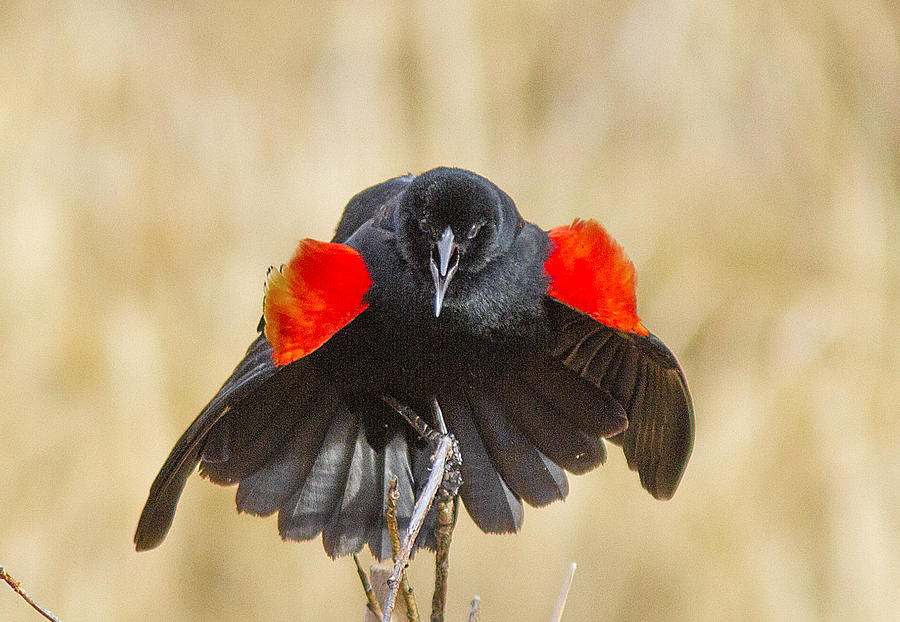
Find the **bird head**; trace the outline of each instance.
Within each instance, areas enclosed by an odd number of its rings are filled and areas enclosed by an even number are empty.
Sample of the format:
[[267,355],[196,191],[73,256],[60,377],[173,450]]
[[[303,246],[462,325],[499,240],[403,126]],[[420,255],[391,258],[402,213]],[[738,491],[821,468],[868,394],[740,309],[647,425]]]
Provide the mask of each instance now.
[[493,260],[508,250],[523,222],[512,199],[486,178],[462,169],[441,167],[419,175],[404,191],[399,202],[397,235],[398,249],[408,264],[424,275],[430,275],[434,288],[434,315],[439,316],[447,298],[454,278],[458,281],[479,272]]

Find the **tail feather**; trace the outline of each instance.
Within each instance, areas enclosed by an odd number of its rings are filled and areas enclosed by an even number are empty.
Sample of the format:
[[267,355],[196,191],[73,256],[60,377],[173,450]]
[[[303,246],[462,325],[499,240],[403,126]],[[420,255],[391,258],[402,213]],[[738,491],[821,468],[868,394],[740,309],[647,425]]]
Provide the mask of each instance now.
[[267,516],[278,510],[290,496],[301,488],[312,468],[316,457],[322,446],[331,421],[327,415],[337,409],[339,397],[333,390],[326,389],[320,396],[320,401],[314,410],[310,407],[300,412],[301,419],[290,433],[290,437],[279,453],[266,464],[255,472],[241,479],[236,496],[237,510],[261,516]]
[[344,555],[359,551],[366,543],[372,523],[378,521],[380,496],[377,486],[376,461],[376,453],[367,441],[364,426],[359,425],[344,489],[341,500],[323,531],[323,542],[326,552],[332,557]]
[[319,534],[325,527],[340,503],[345,487],[359,429],[359,418],[357,413],[345,410],[339,412],[322,414],[331,416],[331,423],[320,451],[301,489],[294,493],[279,510],[278,529],[285,540],[308,540]]
[[[568,484],[564,473],[554,464],[552,470],[547,468],[544,457],[517,428],[509,423],[507,413],[513,411],[515,405],[509,400],[504,401],[498,393],[496,387],[486,387],[469,386],[466,391],[473,408],[474,419],[479,430],[492,465],[498,470],[504,481],[515,494],[533,506],[543,506],[555,500],[564,498],[568,492]],[[505,382],[501,382],[502,397],[513,397]]]
[[440,404],[448,426],[457,438],[463,458],[461,469],[463,481],[459,493],[469,514],[482,531],[489,533],[510,533],[518,531],[521,527],[524,513],[521,499],[513,493],[492,465],[474,418],[472,406],[463,394],[449,393]]
[[[237,510],[263,516],[279,511],[279,529],[283,538],[293,540],[313,539],[321,531],[326,552],[333,557],[357,552],[367,544],[375,557],[386,560],[391,557],[390,541],[384,514],[390,481],[395,475],[398,480],[397,518],[400,531],[407,530],[415,501],[427,477],[431,454],[429,449],[409,448],[405,425],[398,425],[386,434],[387,440],[380,450],[376,449],[385,439],[372,441],[367,433],[368,413],[348,408],[332,384],[321,384],[321,392],[296,413],[297,421],[278,452],[254,472],[241,478],[236,497]],[[433,510],[427,518],[415,546],[433,546],[435,520]],[[230,447],[229,461],[241,456],[240,447]],[[411,450],[422,464],[418,464],[415,478],[411,464]]]
[[369,534],[368,544],[373,556],[380,560],[391,558],[392,554],[385,515],[391,479],[396,476],[398,481],[397,520],[399,529],[403,532],[408,528],[414,505],[414,480],[409,458],[409,454],[405,434],[399,430],[385,446],[379,457],[378,498],[380,502],[378,508],[379,514],[373,522]]
[[[558,465],[538,450],[535,451],[542,461],[547,474],[552,479],[555,486],[559,493],[558,499],[564,499],[567,495],[569,491],[569,487],[565,471]],[[552,501],[557,499],[550,499]]]

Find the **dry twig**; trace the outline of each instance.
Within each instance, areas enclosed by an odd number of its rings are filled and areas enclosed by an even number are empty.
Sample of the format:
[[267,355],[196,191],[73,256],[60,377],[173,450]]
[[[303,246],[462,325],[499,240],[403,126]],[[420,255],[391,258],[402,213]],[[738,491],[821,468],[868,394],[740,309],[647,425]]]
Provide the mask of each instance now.
[[60,622],[57,617],[34,601],[21,586],[20,583],[7,573],[4,567],[0,566],[0,577],[18,594],[31,606],[39,613],[48,620],[55,622]]
[[[369,570],[369,578],[374,592],[379,603],[383,604],[389,589],[387,583],[393,564],[385,565],[378,563],[374,563]],[[391,620],[395,622],[401,619],[405,620],[406,614],[405,601],[402,599],[398,599]],[[370,610],[366,607],[365,616],[365,622],[382,622],[382,617],[375,617]]]
[[480,615],[480,597],[476,595],[473,598],[471,602],[470,611],[468,619],[468,622],[478,622]]
[[[438,518],[438,554],[436,558],[436,591],[433,601],[432,620],[443,620],[443,611],[445,602],[449,544],[453,526],[455,501],[461,481],[460,472],[461,457],[457,442],[448,432],[439,406],[435,398],[432,402],[435,418],[439,431],[434,429],[410,408],[389,397],[383,397],[384,401],[406,420],[423,438],[436,446],[431,459],[431,471],[413,510],[406,534],[402,539],[402,546],[398,546],[401,539],[396,521],[396,478],[392,483],[386,514],[394,559],[394,566],[388,581],[389,590],[384,600],[383,621],[389,622],[395,604],[398,587],[403,587],[408,605],[412,598],[412,591],[404,581],[406,568],[418,534],[439,489],[441,493],[439,513],[444,519]],[[412,612],[407,615],[418,614],[412,601]]]
[[435,531],[436,541],[435,564],[435,583],[432,606],[431,622],[443,622],[446,599],[449,567],[449,552],[454,520],[454,500],[447,492],[442,490],[438,494],[439,499],[437,503],[437,526]]
[[394,398],[387,396],[383,396],[382,400],[398,413],[406,421],[411,425],[422,438],[431,443],[437,443],[440,439],[440,433],[432,428],[429,424],[420,417],[409,407],[398,402]]
[[[385,513],[392,553],[392,558],[395,563],[401,552],[401,538],[397,518],[397,503],[399,498],[398,479],[395,475],[390,482],[387,504]],[[403,593],[407,608],[407,622],[418,622],[419,616],[412,588],[409,583],[405,567],[400,578],[400,589]]]
[[440,439],[432,463],[432,470],[420,497],[415,506],[403,544],[402,549],[397,557],[392,573],[388,581],[389,591],[385,600],[383,622],[390,622],[401,574],[406,569],[413,546],[443,478],[446,462],[453,449],[452,437],[446,436]]
[[382,611],[367,574],[361,565],[358,554],[354,553],[353,557],[360,580],[367,598],[367,606],[374,616],[381,620],[382,615]]
[[[450,458],[450,462],[457,461],[454,465],[449,465],[445,472],[445,479],[442,486],[437,495],[437,524],[435,532],[436,541],[435,564],[435,584],[432,602],[431,622],[443,622],[447,590],[449,567],[449,552],[452,533],[455,522],[455,514],[456,494],[460,484],[459,471],[458,467],[461,461],[458,448],[455,444],[452,448],[454,455]],[[434,418],[441,434],[446,438],[449,434],[440,407],[435,398],[432,402]]]
[[573,579],[576,568],[576,563],[572,562],[566,579],[563,585],[557,604],[556,609],[550,622],[560,622],[562,617],[568,595]]

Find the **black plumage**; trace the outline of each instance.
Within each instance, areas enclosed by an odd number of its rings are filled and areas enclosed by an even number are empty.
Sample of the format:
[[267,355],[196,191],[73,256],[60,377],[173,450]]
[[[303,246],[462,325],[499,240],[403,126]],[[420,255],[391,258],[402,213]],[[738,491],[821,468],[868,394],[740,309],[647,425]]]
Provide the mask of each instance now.
[[[373,284],[364,297],[368,307],[316,350],[288,364],[276,366],[262,320],[259,335],[227,381],[176,444],[151,489],[135,535],[138,551],[158,546],[167,533],[186,478],[199,462],[201,475],[219,484],[238,484],[236,499],[238,510],[264,516],[278,512],[278,528],[284,539],[307,540],[322,534],[325,550],[333,556],[355,552],[367,545],[378,559],[391,555],[383,514],[390,479],[398,477],[398,521],[405,527],[428,473],[430,449],[381,399],[385,395],[407,405],[429,421],[431,398],[438,398],[449,429],[458,439],[462,456],[460,497],[475,522],[484,532],[511,533],[522,527],[523,502],[539,507],[568,495],[566,472],[584,473],[605,461],[604,437],[621,444],[631,468],[639,472],[642,485],[659,499],[672,496],[691,453],[694,417],[686,382],[674,357],[657,338],[615,329],[548,295],[547,258],[553,250],[548,234],[522,219],[511,199],[487,179],[460,169],[437,168],[421,175],[395,178],[360,192],[348,203],[333,240],[359,251]],[[431,513],[419,538],[419,546],[433,546],[435,521]]]

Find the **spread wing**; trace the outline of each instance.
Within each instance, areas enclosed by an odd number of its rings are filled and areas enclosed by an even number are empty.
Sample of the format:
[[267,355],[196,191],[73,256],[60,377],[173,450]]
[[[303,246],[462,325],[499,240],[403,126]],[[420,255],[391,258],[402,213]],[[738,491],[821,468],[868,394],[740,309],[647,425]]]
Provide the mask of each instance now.
[[674,494],[692,451],[694,430],[692,402],[683,373],[674,356],[659,339],[644,328],[637,315],[634,291],[634,269],[621,247],[595,221],[575,221],[572,226],[551,230],[550,236],[553,246],[545,267],[551,281],[544,306],[551,333],[550,353],[583,378],[611,395],[626,410],[628,429],[609,440],[621,443],[630,468],[638,471],[643,486],[656,498],[667,499]]
[[188,477],[193,471],[199,461],[202,448],[210,431],[232,408],[249,396],[253,395],[274,373],[276,368],[272,360],[272,351],[263,335],[259,335],[249,348],[244,359],[240,362],[221,388],[177,442],[153,483],[134,536],[134,542],[138,551],[148,550],[160,544],[171,526],[177,503]]
[[[138,551],[153,548],[162,541],[171,525],[178,500],[188,477],[201,459],[210,464],[209,471],[215,480],[216,472],[224,470],[224,480],[243,462],[265,461],[275,449],[266,444],[274,442],[273,436],[286,436],[295,424],[305,392],[322,389],[313,373],[302,374],[292,365],[320,347],[366,309],[365,295],[372,283],[359,251],[342,244],[302,240],[289,264],[269,271],[263,319],[260,323],[258,336],[230,377],[177,442],[153,484],[139,521],[134,540]],[[314,456],[317,446],[306,453]],[[239,419],[241,425],[229,425]]]
[[547,317],[552,329],[551,353],[567,367],[611,395],[623,406],[628,419],[628,429],[609,440],[621,443],[630,468],[638,471],[643,487],[658,499],[667,499],[674,495],[692,451],[694,431],[693,405],[684,376],[675,358],[662,342],[652,334],[644,335],[622,331],[609,327],[586,314],[548,297],[546,304]]

